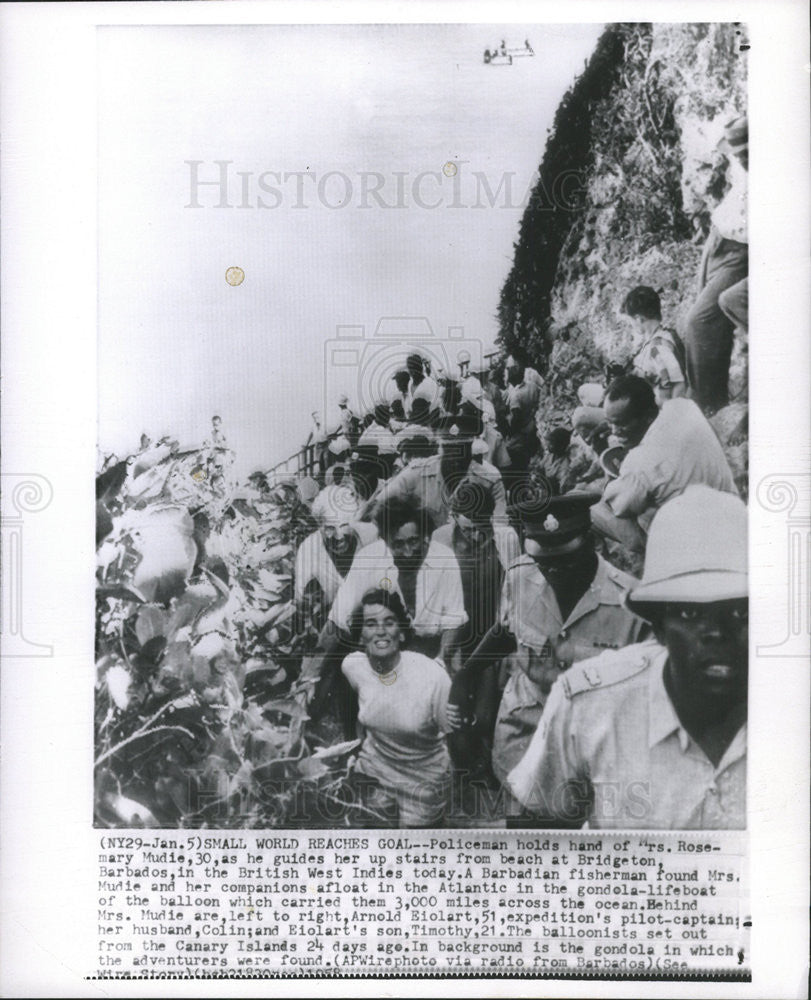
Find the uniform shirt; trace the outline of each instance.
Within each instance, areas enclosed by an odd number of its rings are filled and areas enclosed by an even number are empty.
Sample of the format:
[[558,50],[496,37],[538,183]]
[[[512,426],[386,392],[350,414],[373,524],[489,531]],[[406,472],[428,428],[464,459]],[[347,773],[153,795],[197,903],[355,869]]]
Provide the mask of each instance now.
[[[424,560],[416,575],[416,605],[412,623],[417,636],[434,636],[443,631],[459,627],[467,622],[459,567],[453,551],[431,540]],[[398,580],[399,574],[385,541],[379,539],[358,551],[347,575],[337,593],[329,615],[330,620],[344,630],[348,629],[353,612],[369,589],[381,588],[399,591]]]
[[637,582],[599,557],[593,582],[564,621],[553,590],[531,558],[524,554],[506,573],[502,598],[501,622],[515,637],[517,649],[509,658],[510,674],[500,702],[494,733],[492,763],[494,773],[502,781],[523,756],[537,727],[550,689],[555,680],[575,662],[592,657],[605,648],[620,648],[639,639],[646,625],[622,604],[624,594]]
[[564,621],[553,590],[529,555],[522,555],[511,567],[505,577],[501,603],[501,621],[514,637],[518,648],[512,662],[534,682],[548,691],[554,678],[577,661],[592,657],[604,649],[619,649],[637,640],[646,624],[623,606],[623,597],[638,581],[612,566],[598,555],[594,580]]
[[[302,600],[307,583],[313,580],[318,582],[328,605],[332,603],[344,579],[339,572],[324,544],[320,529],[303,539],[296,555],[294,578],[294,591],[296,600]],[[358,538],[357,545],[358,550],[377,539],[377,530],[374,525],[358,522],[351,526]]]
[[[390,480],[377,499],[379,503],[394,496],[406,499],[416,499],[432,518],[436,527],[448,522],[450,494],[443,483],[440,470],[441,456],[434,455],[429,457],[413,459],[408,466]],[[483,485],[492,496],[495,504],[494,517],[504,518],[506,514],[506,495],[501,475],[495,467],[486,462],[471,462],[461,481],[474,481]]]
[[621,465],[618,478],[607,484],[603,497],[613,514],[619,517],[635,517],[641,529],[647,531],[656,511],[669,499],[682,493],[691,484],[703,484],[720,491],[738,495],[731,471],[718,438],[696,403],[686,398],[676,398],[664,402],[658,415],[638,445],[630,450]]
[[646,342],[633,359],[634,373],[639,375],[656,388],[668,389],[679,383],[685,383],[685,375],[678,360],[672,333],[660,326],[657,331]]
[[736,734],[718,766],[714,766],[682,726],[664,685],[663,673],[668,651],[652,640],[617,652],[608,652],[572,667],[553,687],[540,724],[523,759],[507,777],[512,793],[527,807],[550,818],[587,820],[590,828],[685,829],[745,829],[746,724]]

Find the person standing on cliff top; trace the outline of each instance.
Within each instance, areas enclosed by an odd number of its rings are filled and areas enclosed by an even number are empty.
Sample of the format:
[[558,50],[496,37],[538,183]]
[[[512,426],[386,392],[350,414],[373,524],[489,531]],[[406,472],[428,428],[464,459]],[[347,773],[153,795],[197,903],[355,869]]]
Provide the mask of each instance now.
[[748,270],[747,191],[748,152],[748,121],[746,116],[737,117],[727,125],[719,148],[730,155],[730,188],[712,214],[712,227],[703,252],[698,279],[700,292],[687,317],[685,333],[688,378],[693,398],[708,417],[729,403],[728,379],[735,324],[727,312],[741,312],[741,300],[745,300]]

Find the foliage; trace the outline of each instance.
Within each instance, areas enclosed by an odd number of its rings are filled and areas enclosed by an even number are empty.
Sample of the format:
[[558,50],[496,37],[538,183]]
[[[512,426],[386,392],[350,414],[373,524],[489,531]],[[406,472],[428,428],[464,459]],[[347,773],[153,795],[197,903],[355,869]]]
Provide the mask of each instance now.
[[315,527],[293,484],[270,487],[260,479],[241,491],[230,485],[221,467],[215,476],[199,474],[211,469],[205,454],[168,448],[164,453],[107,461],[96,492],[103,512],[97,574],[97,665],[95,727],[97,824],[111,826],[252,827],[312,825],[336,825],[349,815],[342,788],[354,743],[329,747],[329,732],[310,732],[297,680],[302,656],[313,646],[317,627],[292,599],[292,574],[296,545]]
[[632,29],[622,25],[611,25],[604,31],[583,73],[562,99],[549,134],[537,182],[521,222],[511,271],[504,286],[498,311],[500,329],[499,340],[507,351],[519,346],[527,350],[532,361],[543,370],[550,345],[546,335],[550,314],[551,294],[561,250],[573,226],[583,214],[586,175],[593,161],[592,119],[594,105],[605,97],[616,80],[622,64],[625,38]]
[[[521,221],[512,267],[502,289],[498,311],[499,341],[506,351],[523,348],[550,386],[538,422],[556,422],[560,413],[571,412],[576,385],[589,380],[609,362],[626,362],[631,352],[630,329],[618,312],[623,297],[634,285],[645,284],[659,290],[666,324],[683,333],[683,321],[694,299],[700,252],[712,211],[728,184],[728,162],[717,146],[724,123],[747,108],[743,26],[726,23],[652,25],[641,23],[607,25],[585,69],[563,98],[548,133],[536,188]],[[730,370],[732,397],[739,402],[745,397],[746,353],[738,333]],[[746,478],[746,434],[732,433],[724,448],[741,482]],[[562,178],[576,179],[564,186]]]

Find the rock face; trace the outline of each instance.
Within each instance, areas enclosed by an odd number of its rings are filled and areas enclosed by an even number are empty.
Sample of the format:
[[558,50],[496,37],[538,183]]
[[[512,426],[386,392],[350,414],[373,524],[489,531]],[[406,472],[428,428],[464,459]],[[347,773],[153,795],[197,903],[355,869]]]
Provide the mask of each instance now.
[[[548,192],[560,170],[576,170],[581,180],[579,197],[571,201],[567,214],[543,218],[530,205],[522,222],[513,269],[504,287],[500,309],[501,341],[507,348],[521,344],[546,373],[550,390],[541,421],[572,409],[578,384],[601,377],[608,361],[626,361],[631,355],[630,330],[619,311],[624,296],[634,285],[647,284],[661,292],[664,322],[680,331],[696,292],[696,274],[711,212],[725,191],[728,162],[717,146],[727,121],[746,110],[746,42],[744,26],[727,24],[612,25],[607,28],[588,67],[563,100],[547,142],[539,183]],[[745,402],[746,343],[739,336],[733,356],[730,390]],[[734,433],[737,473],[742,469],[740,434]],[[720,419],[718,427],[740,426],[740,412],[735,420]]]

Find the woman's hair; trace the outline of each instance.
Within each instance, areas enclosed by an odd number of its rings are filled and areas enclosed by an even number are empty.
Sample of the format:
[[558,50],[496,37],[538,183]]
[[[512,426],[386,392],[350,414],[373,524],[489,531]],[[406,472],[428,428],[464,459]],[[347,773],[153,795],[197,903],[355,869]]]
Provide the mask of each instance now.
[[648,286],[637,286],[630,291],[625,298],[622,305],[622,312],[631,317],[639,316],[648,319],[661,320],[661,306],[659,294],[652,288]]
[[431,535],[435,527],[429,514],[415,501],[393,496],[385,500],[378,506],[375,516],[375,521],[380,537],[388,544],[399,529],[405,524],[416,523],[423,537],[427,537]]
[[404,636],[403,646],[407,646],[413,635],[411,621],[398,592],[375,588],[366,592],[362,597],[360,603],[354,610],[350,619],[349,632],[354,646],[360,646],[363,623],[364,607],[372,605],[381,605],[393,613]]

